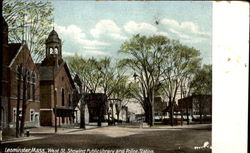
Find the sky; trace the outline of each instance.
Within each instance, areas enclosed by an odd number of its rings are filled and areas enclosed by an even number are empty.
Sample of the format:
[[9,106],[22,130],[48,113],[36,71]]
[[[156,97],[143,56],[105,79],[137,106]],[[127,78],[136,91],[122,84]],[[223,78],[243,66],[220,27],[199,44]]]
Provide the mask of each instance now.
[[[114,58],[122,58],[122,54],[118,53],[121,44],[136,34],[138,34],[149,36],[158,34],[163,35],[171,39],[175,39],[188,46],[193,47],[199,50],[203,59],[203,63],[208,64],[212,64],[212,2],[188,2],[152,1],[148,2],[142,1],[135,1],[131,2],[125,1],[114,2],[110,1],[106,2],[84,1],[53,1],[52,4],[55,9],[54,14],[54,26],[63,42],[63,56],[68,56],[73,55],[76,53],[84,57],[95,57],[99,58],[107,56]],[[160,24],[155,24],[156,20]]]

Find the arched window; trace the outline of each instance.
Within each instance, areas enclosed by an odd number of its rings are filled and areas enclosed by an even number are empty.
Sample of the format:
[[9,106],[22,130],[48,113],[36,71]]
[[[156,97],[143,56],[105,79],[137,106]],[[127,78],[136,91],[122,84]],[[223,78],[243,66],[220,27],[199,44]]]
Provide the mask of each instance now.
[[[22,75],[23,71],[24,71],[22,66],[21,65],[17,65],[16,68],[16,78],[18,81],[19,77],[22,79],[20,80],[23,80],[22,76],[24,75]],[[19,75],[20,75],[20,76],[19,76]]]
[[49,50],[50,54],[53,54],[54,50],[53,52],[53,48],[50,48]]
[[30,122],[34,122],[35,120],[35,113],[34,109],[30,109]]
[[65,93],[64,88],[62,88],[61,98],[62,102],[62,106],[66,105],[65,104],[65,95],[64,91]]
[[31,90],[30,86],[30,82],[31,78],[30,75],[30,71],[27,71],[26,76],[27,74],[27,99],[30,99],[31,98],[31,94],[29,93],[31,93],[30,88]]
[[32,72],[28,70],[27,73],[27,81],[28,83],[31,82],[32,76]]
[[68,97],[68,106],[71,107],[72,106],[71,101],[71,94],[69,94]]
[[58,48],[56,47],[54,51],[54,54],[58,54]]
[[32,83],[35,83],[36,79],[36,73],[34,71],[32,74],[32,81],[31,79]]
[[35,100],[35,93],[36,79],[36,74],[34,71],[32,74],[32,99]]

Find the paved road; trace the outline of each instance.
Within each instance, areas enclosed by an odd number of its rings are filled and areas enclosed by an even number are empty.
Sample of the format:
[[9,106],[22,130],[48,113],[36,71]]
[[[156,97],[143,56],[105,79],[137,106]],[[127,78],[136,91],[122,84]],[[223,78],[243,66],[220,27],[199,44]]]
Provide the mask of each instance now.
[[211,126],[192,127],[156,128],[131,128],[112,126],[114,127],[108,127],[86,130],[77,130],[67,133],[55,135],[47,135],[43,137],[40,136],[40,139],[11,143],[6,143],[1,146],[2,151],[6,150],[6,148],[25,148],[23,147],[30,148],[34,147],[38,149],[50,148],[57,149],[66,149],[66,151],[72,149],[80,150],[81,149],[109,149],[113,150],[118,149],[133,149],[137,150],[141,149],[154,151],[156,153],[183,153],[200,152],[207,153],[212,151],[209,149],[201,149],[195,150],[194,147],[199,147],[204,145],[204,142],[207,142],[211,144]]

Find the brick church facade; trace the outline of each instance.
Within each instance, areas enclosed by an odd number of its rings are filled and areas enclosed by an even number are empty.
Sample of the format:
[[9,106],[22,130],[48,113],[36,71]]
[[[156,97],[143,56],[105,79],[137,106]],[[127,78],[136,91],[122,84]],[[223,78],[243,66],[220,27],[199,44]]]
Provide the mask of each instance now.
[[44,126],[55,126],[55,111],[56,113],[57,125],[70,124],[74,123],[74,113],[75,103],[72,98],[74,95],[76,89],[73,81],[68,67],[66,63],[62,57],[62,47],[61,40],[58,36],[57,32],[53,29],[50,33],[46,41],[46,56],[41,64],[37,64],[40,74],[40,96],[41,106],[40,110],[41,114],[40,123]]
[[[20,120],[22,113],[22,104],[24,100],[26,105],[25,127],[34,127],[42,125],[47,126],[55,126],[55,113],[57,117],[57,125],[70,124],[74,122],[76,114],[75,108],[80,98],[72,98],[75,97],[79,97],[68,67],[62,56],[62,45],[57,33],[54,29],[51,31],[46,42],[46,50],[45,48],[46,55],[42,62],[38,64],[35,64],[32,59],[31,54],[24,40],[22,43],[8,43],[8,25],[2,16],[1,23],[3,25],[2,34],[3,34],[2,41],[3,46],[2,51],[3,51],[2,76],[1,85],[2,89],[1,98],[1,124],[3,128],[15,128],[17,116]],[[17,114],[17,102],[20,98],[19,113],[19,117]],[[20,90],[18,90],[18,84],[20,84]],[[27,84],[26,88],[23,87]]]
[[[8,26],[3,17],[2,16],[3,32],[3,36],[2,40],[3,46],[2,51],[3,57],[2,70],[2,78],[1,82],[2,86],[2,93],[1,99],[2,103],[1,108],[1,120],[3,128],[10,128],[15,127],[16,118],[17,116],[17,106],[18,96],[20,96],[20,102],[19,109],[20,111],[19,118],[21,118],[22,105],[23,101],[24,101],[26,105],[25,126],[39,126],[40,110],[40,103],[39,99],[40,90],[39,83],[40,78],[39,72],[36,66],[33,61],[29,50],[25,42],[21,43],[8,43]],[[18,95],[18,83],[20,83],[20,92]],[[23,87],[26,83],[26,88]],[[26,98],[24,99],[24,92]]]

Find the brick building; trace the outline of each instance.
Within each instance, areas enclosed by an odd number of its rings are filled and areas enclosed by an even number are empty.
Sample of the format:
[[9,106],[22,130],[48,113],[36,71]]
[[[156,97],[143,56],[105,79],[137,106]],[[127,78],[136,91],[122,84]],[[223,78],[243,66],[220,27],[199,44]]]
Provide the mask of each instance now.
[[154,102],[154,106],[155,120],[162,120],[164,117],[166,113],[164,110],[167,108],[167,102],[164,102],[161,97],[155,97]]
[[[20,83],[20,102],[19,109],[21,112],[23,100],[24,95],[23,94],[23,90],[27,91],[26,92],[26,101],[25,99],[26,107],[25,126],[39,126],[39,114],[40,110],[39,91],[39,72],[35,65],[33,61],[29,50],[25,42],[21,43],[14,43],[8,44],[8,26],[3,17],[2,16],[3,32],[3,49],[2,47],[3,53],[3,67],[2,71],[3,73],[1,82],[2,84],[2,96],[1,121],[4,128],[15,127],[15,125],[17,114],[18,87],[18,83]],[[18,68],[20,68],[21,72],[17,72]],[[23,87],[27,84],[26,88]],[[17,75],[20,74],[20,77]],[[21,116],[21,113],[18,115]]]
[[53,29],[50,33],[46,41],[46,56],[40,64],[36,64],[40,72],[40,92],[41,110],[40,108],[41,114],[41,125],[48,126],[55,126],[55,111],[57,118],[57,125],[68,124],[72,124],[74,120],[74,112],[75,102],[73,102],[72,97],[74,95],[75,87],[68,67],[66,63],[62,58],[62,46],[60,38],[58,36],[57,32]]
[[212,95],[191,95],[193,96],[186,97],[178,100],[178,109],[183,111],[184,115],[188,114],[191,115],[192,120],[201,120],[199,119],[211,121],[212,117]]

